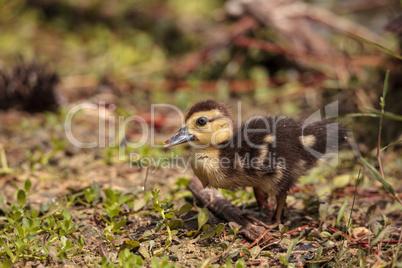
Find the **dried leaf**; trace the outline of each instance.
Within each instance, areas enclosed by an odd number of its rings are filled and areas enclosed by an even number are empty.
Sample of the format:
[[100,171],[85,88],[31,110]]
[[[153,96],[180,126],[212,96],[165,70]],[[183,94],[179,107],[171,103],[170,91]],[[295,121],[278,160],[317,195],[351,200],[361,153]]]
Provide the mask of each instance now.
[[136,211],[134,212],[138,211],[144,207],[146,203],[145,200],[141,199],[136,200],[138,199],[136,199],[133,206],[133,211]]
[[364,227],[357,227],[352,230],[352,237],[355,238],[359,238],[370,235],[371,233],[371,231]]
[[150,255],[147,248],[143,245],[141,244],[138,250],[138,254],[139,252],[145,259],[149,259],[150,257]]
[[257,258],[259,254],[260,254],[262,249],[257,245],[258,246],[254,246],[250,251],[250,253],[253,258]]

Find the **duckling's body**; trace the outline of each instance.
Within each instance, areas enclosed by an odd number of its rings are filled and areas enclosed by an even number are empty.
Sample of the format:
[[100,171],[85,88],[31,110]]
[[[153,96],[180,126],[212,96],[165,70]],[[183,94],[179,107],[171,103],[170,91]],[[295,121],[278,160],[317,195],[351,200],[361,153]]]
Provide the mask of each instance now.
[[[233,124],[226,106],[213,100],[207,100],[196,104],[187,112],[185,126],[178,132],[182,135],[177,134],[165,143],[165,146],[170,146],[180,143],[189,142],[193,145],[191,159],[191,165],[196,175],[205,187],[230,189],[249,186],[254,188],[255,196],[260,207],[267,207],[267,195],[274,195],[277,200],[277,207],[274,217],[276,223],[280,222],[288,191],[301,175],[305,174],[316,164],[318,157],[324,154],[329,149],[336,149],[339,143],[344,140],[345,132],[337,130],[333,133],[327,133],[328,121],[319,121],[303,127],[303,123],[284,116],[270,117],[255,116],[239,126]],[[188,134],[183,134],[183,128]]]

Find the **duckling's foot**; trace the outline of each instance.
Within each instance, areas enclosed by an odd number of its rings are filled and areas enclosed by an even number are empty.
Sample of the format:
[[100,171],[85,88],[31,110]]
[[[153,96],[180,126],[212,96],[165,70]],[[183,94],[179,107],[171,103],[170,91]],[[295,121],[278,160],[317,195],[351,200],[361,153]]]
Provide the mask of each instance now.
[[276,221],[274,222],[265,226],[268,226],[266,228],[270,229],[274,229],[278,227],[280,223],[281,222]]
[[252,215],[247,213],[243,213],[245,214],[241,215],[253,221],[254,224],[258,226],[261,226],[267,229],[269,228],[267,224],[264,222],[258,219]]
[[281,222],[279,221],[273,220],[275,221],[271,221],[271,224],[267,224],[267,223],[256,218],[252,215],[247,213],[245,213],[241,215],[253,221],[254,224],[258,226],[261,226],[267,229],[271,230],[277,228],[278,226]]

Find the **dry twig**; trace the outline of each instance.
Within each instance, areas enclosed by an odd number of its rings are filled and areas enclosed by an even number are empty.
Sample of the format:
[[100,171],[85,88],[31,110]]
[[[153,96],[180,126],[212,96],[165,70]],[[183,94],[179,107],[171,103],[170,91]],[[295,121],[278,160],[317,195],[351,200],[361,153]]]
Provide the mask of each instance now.
[[197,200],[198,200],[216,215],[228,222],[235,222],[242,226],[241,234],[242,232],[246,238],[252,241],[259,240],[263,238],[267,239],[271,239],[272,237],[265,227],[255,225],[253,221],[247,217],[243,216],[243,212],[237,207],[232,205],[229,201],[222,196],[220,192],[214,189],[204,189],[201,183],[198,179],[193,179],[188,183],[188,188],[193,194]]

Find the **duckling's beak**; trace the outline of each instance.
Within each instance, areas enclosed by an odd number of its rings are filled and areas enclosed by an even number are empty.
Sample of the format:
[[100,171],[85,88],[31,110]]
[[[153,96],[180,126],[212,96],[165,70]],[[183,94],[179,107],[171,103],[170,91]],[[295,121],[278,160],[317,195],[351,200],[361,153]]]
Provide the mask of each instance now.
[[195,136],[189,133],[188,130],[188,124],[187,126],[182,128],[175,134],[169,139],[165,141],[164,146],[165,147],[169,147],[184,143],[194,140],[195,140]]

